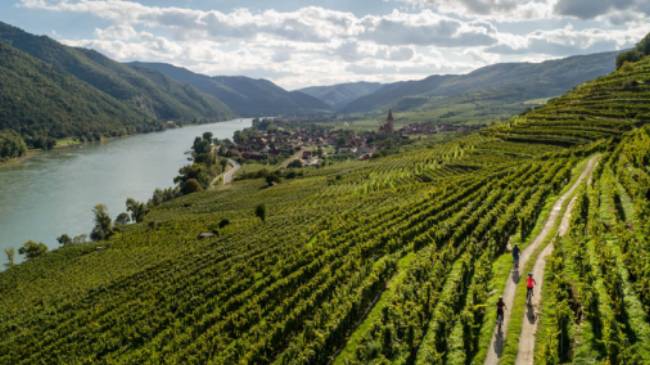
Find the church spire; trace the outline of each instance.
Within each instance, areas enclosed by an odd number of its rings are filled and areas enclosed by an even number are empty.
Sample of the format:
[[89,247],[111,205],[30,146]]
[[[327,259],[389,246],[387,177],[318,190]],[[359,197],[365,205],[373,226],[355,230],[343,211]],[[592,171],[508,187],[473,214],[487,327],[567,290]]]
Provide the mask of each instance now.
[[394,130],[394,119],[392,113],[392,109],[389,109],[388,114],[386,121],[380,128],[380,132],[388,133],[392,133]]

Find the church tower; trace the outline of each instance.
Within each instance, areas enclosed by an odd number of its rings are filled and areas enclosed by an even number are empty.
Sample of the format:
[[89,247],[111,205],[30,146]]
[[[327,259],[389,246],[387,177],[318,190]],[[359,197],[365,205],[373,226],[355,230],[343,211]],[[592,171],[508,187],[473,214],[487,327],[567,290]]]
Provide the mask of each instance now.
[[383,132],[388,133],[392,133],[394,130],[394,119],[392,113],[392,109],[389,109],[388,114],[386,121],[384,125],[380,127],[380,131]]

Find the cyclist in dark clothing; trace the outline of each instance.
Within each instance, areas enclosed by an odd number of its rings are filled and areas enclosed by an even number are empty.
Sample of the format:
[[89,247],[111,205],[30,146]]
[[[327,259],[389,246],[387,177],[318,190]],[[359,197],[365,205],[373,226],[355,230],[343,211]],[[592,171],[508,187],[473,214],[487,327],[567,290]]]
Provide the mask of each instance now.
[[500,331],[501,327],[504,317],[504,310],[506,306],[502,298],[503,297],[500,297],[497,303],[497,320],[499,328]]
[[515,244],[513,248],[512,247],[512,252],[514,267],[516,269],[518,269],[519,260],[520,252],[519,246]]

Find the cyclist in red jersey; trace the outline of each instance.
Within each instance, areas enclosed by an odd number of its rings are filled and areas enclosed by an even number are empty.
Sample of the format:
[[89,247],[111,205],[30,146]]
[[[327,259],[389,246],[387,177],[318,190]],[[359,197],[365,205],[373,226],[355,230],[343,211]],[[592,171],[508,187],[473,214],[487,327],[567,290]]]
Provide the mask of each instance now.
[[534,278],[532,273],[528,273],[528,276],[526,281],[527,291],[527,301],[530,302],[531,298],[532,298],[533,290],[536,284],[536,282]]

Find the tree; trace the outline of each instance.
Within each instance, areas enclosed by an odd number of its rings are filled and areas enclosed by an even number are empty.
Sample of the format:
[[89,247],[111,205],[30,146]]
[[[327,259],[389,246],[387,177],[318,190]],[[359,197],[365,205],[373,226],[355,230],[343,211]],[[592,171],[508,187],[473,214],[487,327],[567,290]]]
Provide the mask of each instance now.
[[5,263],[5,267],[8,268],[10,268],[14,266],[15,264],[15,250],[13,247],[9,247],[4,249],[7,259],[7,263]]
[[186,181],[182,184],[181,189],[182,194],[186,195],[189,194],[202,191],[204,189],[203,188],[200,183],[196,179],[192,178]]
[[130,221],[131,220],[128,213],[123,212],[118,215],[115,220],[115,224],[118,225],[122,226],[128,224]]
[[188,180],[193,179],[197,181],[202,187],[207,187],[211,181],[210,175],[206,167],[206,165],[198,163],[193,164],[184,166],[179,171],[179,175],[174,180],[174,182],[180,185],[182,191],[183,186]]
[[128,198],[126,201],[126,205],[127,211],[131,213],[131,220],[137,223],[139,223],[143,221],[148,211],[147,206],[143,203],[139,202],[132,198]]
[[286,166],[289,168],[299,168],[303,167],[302,161],[299,159],[297,159],[292,161]]
[[77,244],[85,243],[87,240],[87,235],[85,234],[81,234],[76,236],[72,239],[72,243]]
[[69,244],[72,243],[72,238],[66,234],[63,234],[57,238],[58,243],[64,246]]
[[108,214],[106,206],[102,204],[99,204],[94,207],[93,211],[95,218],[95,225],[92,231],[90,236],[93,241],[105,240],[110,237],[113,233],[112,220]]
[[634,49],[624,52],[620,53],[617,57],[616,62],[617,69],[621,67],[628,62],[636,62],[645,56],[650,55],[650,32],[638,43]]
[[280,178],[279,177],[277,174],[270,174],[265,177],[266,182],[269,187],[274,185],[275,184],[280,182]]
[[625,63],[630,62],[635,62],[640,60],[642,56],[642,54],[635,49],[629,51],[620,53],[617,57],[616,62],[617,69],[623,66]]
[[257,206],[255,210],[255,214],[260,220],[264,222],[266,217],[266,206],[263,204],[261,204]]
[[29,260],[33,259],[42,255],[47,252],[48,248],[44,243],[37,242],[30,240],[24,243],[22,247],[18,250],[19,254],[23,255]]
[[11,130],[0,130],[0,160],[7,158],[12,158],[21,156],[27,151],[27,146],[24,140],[20,135],[15,132]]

